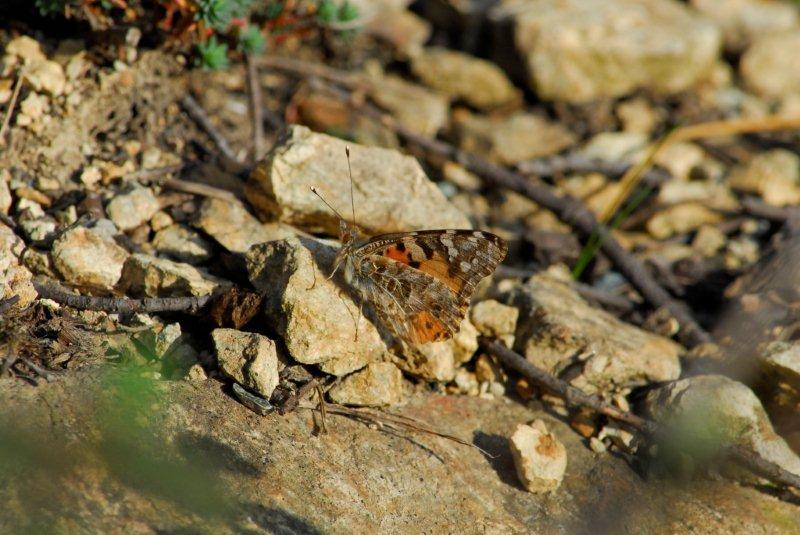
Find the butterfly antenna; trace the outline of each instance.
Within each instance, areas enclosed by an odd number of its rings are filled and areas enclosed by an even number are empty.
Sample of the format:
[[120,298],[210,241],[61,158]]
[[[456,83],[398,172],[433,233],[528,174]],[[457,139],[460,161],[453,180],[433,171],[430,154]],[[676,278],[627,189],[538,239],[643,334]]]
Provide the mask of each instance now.
[[350,185],[352,216],[352,223],[354,227],[356,225],[355,216],[354,193],[354,183],[352,173],[350,158],[350,147],[346,146],[345,148],[348,167],[349,176],[350,180]]
[[337,215],[340,219],[344,219],[339,212],[328,203],[321,195],[314,186],[311,186],[310,189],[317,197],[319,197],[322,202]]

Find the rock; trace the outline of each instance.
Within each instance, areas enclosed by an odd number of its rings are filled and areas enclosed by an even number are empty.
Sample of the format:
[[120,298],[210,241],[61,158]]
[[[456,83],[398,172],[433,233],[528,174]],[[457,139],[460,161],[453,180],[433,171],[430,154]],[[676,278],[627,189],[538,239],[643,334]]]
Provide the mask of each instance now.
[[153,231],[157,232],[170,226],[174,224],[173,218],[167,213],[162,210],[160,210],[153,215],[150,221],[150,225]]
[[379,105],[388,110],[401,124],[415,132],[427,137],[433,137],[447,124],[449,109],[449,103],[447,98],[440,94],[408,81],[396,75],[386,75],[380,72],[368,73],[370,84],[370,95]]
[[800,201],[800,157],[793,152],[782,149],[775,149],[756,155],[746,166],[735,168],[731,173],[728,180],[731,187],[737,190],[760,195],[766,203],[778,206],[797,205]]
[[699,228],[691,243],[691,247],[704,257],[712,257],[718,253],[726,244],[728,240],[727,237],[718,227],[707,225]]
[[759,353],[759,360],[765,368],[775,374],[783,381],[787,383],[796,389],[800,387],[800,344],[796,340],[791,342],[774,342],[768,345],[763,352]]
[[405,372],[428,381],[437,382],[450,382],[455,378],[457,366],[470,360],[478,348],[478,332],[466,316],[461,323],[458,331],[451,339],[439,342],[434,342],[422,345],[415,348],[406,348],[398,349],[402,354],[398,356],[392,355],[393,362]]
[[[32,121],[39,119],[49,110],[49,101],[46,97],[37,93],[30,93],[20,104],[20,113]],[[18,124],[21,124],[18,117]]]
[[21,35],[10,40],[5,48],[5,53],[11,55],[15,56],[21,59],[26,63],[42,61],[47,60],[38,41],[25,35]]
[[622,124],[623,131],[647,135],[651,134],[657,126],[664,118],[664,114],[663,110],[657,110],[645,99],[641,97],[637,97],[630,100],[624,101],[618,104],[615,111],[616,115]]
[[0,174],[0,213],[7,215],[10,208],[13,202],[13,199],[7,181]]
[[[339,218],[310,191],[310,186],[316,186],[321,195],[346,218],[351,216],[350,184],[345,149],[349,145],[345,141],[326,135],[314,133],[303,126],[290,126],[264,162],[258,165],[247,183],[246,194],[251,203],[265,217],[276,217],[282,221],[314,231],[325,231],[338,236]],[[441,192],[426,176],[416,159],[392,150],[354,145],[350,147],[353,176],[357,225],[370,234],[437,228],[470,228],[469,221],[460,211],[450,204]]]
[[531,363],[559,376],[569,367],[576,367],[569,374],[573,385],[593,393],[622,390],[655,382],[678,379],[681,370],[679,360],[680,346],[669,340],[622,322],[606,312],[588,305],[570,286],[547,273],[541,273],[530,278],[528,282],[512,290],[510,300],[520,311],[516,335],[516,347]]
[[31,86],[36,91],[43,91],[53,96],[58,96],[63,93],[66,85],[66,77],[63,69],[61,65],[54,61],[44,60],[32,61],[26,70],[26,79]]
[[221,369],[225,374],[245,387],[257,393],[268,400],[279,383],[277,347],[274,341],[264,336],[254,333],[243,332],[233,329],[214,329],[211,334],[218,362]]
[[518,309],[501,303],[495,300],[489,299],[478,303],[473,306],[470,311],[470,319],[480,334],[487,337],[500,339],[509,347],[513,347],[514,341],[514,334],[516,330],[519,313]]
[[656,239],[665,239],[677,234],[682,234],[696,229],[704,225],[717,223],[723,220],[723,216],[718,212],[710,209],[703,204],[693,202],[670,206],[660,211],[649,219],[646,224],[647,231]]
[[32,284],[32,274],[27,268],[19,263],[19,259],[25,248],[24,242],[8,227],[0,222],[0,299],[7,299],[17,295],[20,299],[14,304],[14,308],[25,308],[36,299],[38,295]]
[[704,15],[715,22],[723,31],[726,50],[733,52],[739,52],[755,39],[764,35],[770,35],[798,27],[798,12],[796,8],[788,3],[772,0],[691,0],[692,6]]
[[230,252],[244,254],[254,244],[290,237],[293,233],[288,229],[276,223],[261,224],[240,202],[231,202],[218,199],[208,198],[202,202],[197,220],[193,224],[202,230]]
[[739,70],[745,85],[761,95],[775,97],[779,97],[800,92],[800,30],[766,35],[756,40],[744,53],[739,64]]
[[133,254],[125,261],[118,286],[123,291],[131,296],[142,297],[177,297],[210,295],[220,287],[230,285],[228,281],[215,277],[189,264],[177,262],[144,254]]
[[706,74],[718,57],[721,41],[721,32],[714,24],[698,16],[679,2],[666,0],[504,0],[492,11],[492,18],[501,23],[509,20],[513,21],[516,48],[527,67],[530,87],[543,99],[582,103],[596,99],[620,96],[639,88],[669,93],[685,90]]
[[456,365],[464,363],[470,360],[479,347],[478,340],[478,330],[471,322],[468,314],[461,323],[459,330],[449,342],[453,348],[453,355]]
[[[288,239],[252,245],[245,258],[250,281],[257,290],[265,293],[263,308],[267,320],[274,330],[284,341],[290,356],[297,361],[306,364],[318,364],[334,361],[327,370],[341,372],[377,360],[388,350],[374,325],[363,315],[359,318],[357,341],[355,321],[359,316],[359,308],[339,283],[340,279],[328,280],[335,252],[333,248],[312,239],[300,238]],[[350,366],[342,365],[345,358]]]
[[70,230],[61,235],[53,244],[51,254],[55,268],[60,273],[64,280],[74,285],[85,286],[107,289],[113,289],[120,277],[125,262],[129,255],[127,251],[118,245],[109,237],[102,234],[97,230],[79,227]]
[[542,420],[536,420],[531,425],[519,424],[509,440],[509,444],[519,480],[529,492],[542,493],[555,491],[560,485],[565,473],[567,462],[567,450],[554,434],[548,431],[545,424]]
[[383,362],[373,362],[364,369],[346,377],[338,384],[331,388],[328,394],[332,402],[346,405],[367,406],[390,406],[399,404],[403,399],[403,381],[401,372],[394,364]]
[[652,417],[670,429],[669,435],[679,448],[701,447],[700,451],[720,451],[726,444],[733,443],[746,447],[764,459],[777,464],[789,472],[800,475],[800,459],[773,429],[768,416],[756,395],[746,385],[720,375],[700,375],[681,380],[652,391],[646,397],[646,408]]
[[397,49],[403,52],[419,48],[429,39],[431,32],[430,23],[409,10],[392,11],[388,14],[384,13],[380,16],[374,17],[365,28],[367,32],[390,43]]
[[172,323],[164,326],[155,336],[154,343],[155,354],[160,356],[162,366],[161,375],[174,379],[181,379],[187,376],[191,368],[198,363],[198,353],[188,342],[188,336],[183,334],[179,323]]
[[603,132],[592,137],[578,152],[581,156],[591,159],[598,159],[611,162],[632,162],[642,149],[646,148],[648,141],[648,136],[635,132]]
[[213,255],[213,247],[196,232],[182,225],[174,224],[157,232],[152,240],[152,244],[158,252],[169,256],[179,261],[194,264],[202,263],[210,259]]
[[526,160],[548,156],[559,152],[575,143],[576,139],[574,135],[560,124],[551,122],[537,115],[522,112],[516,113],[502,120],[494,120],[483,116],[472,114],[462,110],[463,113],[454,113],[455,130],[459,145],[464,150],[477,153],[505,165],[513,165]]
[[106,211],[110,219],[115,223],[117,227],[124,231],[133,229],[147,222],[160,208],[158,200],[151,190],[147,188],[139,186],[135,186],[127,192],[115,196],[106,207]]
[[479,109],[484,110],[515,104],[521,100],[521,93],[511,82],[502,70],[496,64],[459,52],[437,47],[423,48],[413,54],[411,60],[411,70],[424,84],[451,98],[461,100]]
[[735,211],[739,209],[739,203],[728,185],[712,180],[701,180],[687,181],[676,179],[670,179],[660,187],[657,197],[658,203],[665,206],[681,204],[692,202],[700,203],[709,208],[721,211]]

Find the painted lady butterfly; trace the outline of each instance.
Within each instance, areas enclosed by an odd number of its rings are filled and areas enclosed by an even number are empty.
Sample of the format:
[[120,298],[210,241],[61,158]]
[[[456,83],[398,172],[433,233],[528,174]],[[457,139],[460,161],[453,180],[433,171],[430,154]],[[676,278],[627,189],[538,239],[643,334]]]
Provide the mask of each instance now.
[[[349,223],[312,187],[313,192],[339,217],[341,248],[337,254],[331,278],[341,266],[346,281],[359,291],[363,299],[374,306],[379,320],[398,338],[408,344],[415,345],[448,339],[456,333],[467,311],[472,293],[480,280],[491,274],[507,254],[507,245],[501,238],[488,232],[468,230],[432,230],[378,235],[370,238],[361,236],[355,224],[355,208],[352,199],[352,172],[350,172],[353,222]],[[350,169],[349,147],[346,152]]]

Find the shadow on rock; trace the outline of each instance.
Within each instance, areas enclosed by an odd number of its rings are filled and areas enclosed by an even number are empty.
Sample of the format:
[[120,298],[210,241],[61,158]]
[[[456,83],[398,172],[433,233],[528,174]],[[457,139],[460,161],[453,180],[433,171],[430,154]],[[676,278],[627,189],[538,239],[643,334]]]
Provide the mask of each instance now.
[[261,528],[275,535],[293,535],[297,534],[310,535],[322,535],[324,532],[314,526],[307,521],[286,510],[281,509],[258,504],[248,504],[245,507],[251,521]]
[[485,452],[485,456],[490,465],[498,475],[502,482],[518,490],[525,490],[519,482],[516,474],[516,470],[508,443],[508,439],[500,435],[492,434],[488,434],[481,431],[476,431],[473,436],[473,444]]
[[196,433],[190,432],[183,432],[177,438],[176,443],[179,450],[182,454],[190,457],[201,455],[213,465],[232,473],[249,476],[259,476],[263,471],[257,466],[243,457],[228,445],[214,438]]

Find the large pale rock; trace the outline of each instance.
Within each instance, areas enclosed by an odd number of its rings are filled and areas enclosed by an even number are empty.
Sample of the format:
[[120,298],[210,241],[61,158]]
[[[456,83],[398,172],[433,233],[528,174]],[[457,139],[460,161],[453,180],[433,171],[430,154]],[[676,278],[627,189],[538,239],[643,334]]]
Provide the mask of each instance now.
[[650,383],[677,379],[680,374],[679,345],[667,339],[622,322],[607,312],[590,306],[567,284],[546,273],[534,275],[527,283],[512,290],[511,300],[520,311],[516,336],[516,348],[532,363],[558,376],[568,372],[572,384],[592,393],[626,389]]
[[135,228],[142,224],[147,222],[160,208],[158,200],[151,190],[148,188],[136,186],[127,192],[116,195],[107,205],[106,211],[110,219],[123,231]]
[[10,40],[6,46],[4,53],[15,56],[27,63],[47,60],[43,52],[40,44],[37,40],[25,35],[21,35]]
[[475,152],[506,165],[513,165],[526,160],[552,155],[557,153],[573,144],[576,140],[575,136],[560,124],[551,122],[537,115],[526,113],[517,113],[503,119],[496,120],[466,112],[454,114],[456,134],[461,148],[470,152]]
[[778,206],[795,205],[800,203],[800,157],[793,152],[781,149],[776,149],[759,154],[744,166],[736,168],[731,172],[728,181],[732,188],[741,191],[760,195],[766,203]]
[[230,329],[215,329],[211,334],[220,368],[229,377],[267,399],[271,396],[279,381],[278,358],[276,345],[274,341],[262,335]]
[[690,202],[668,207],[654,215],[648,220],[646,227],[649,233],[657,239],[665,239],[671,236],[688,232],[699,228],[705,225],[717,223],[723,220],[723,216],[718,212],[711,209],[700,203]]
[[403,383],[401,371],[393,364],[386,362],[375,362],[370,364],[364,369],[346,377],[342,382],[332,388],[329,392],[330,401],[340,404],[362,406],[389,406],[399,404],[403,399]]
[[740,73],[745,84],[754,91],[765,96],[779,97],[800,92],[800,30],[792,31],[766,35],[758,39],[749,47],[740,60]]
[[133,254],[125,261],[118,286],[123,291],[133,296],[150,297],[176,297],[209,295],[215,292],[218,288],[229,285],[228,281],[215,277],[189,264],[177,262],[144,254]]
[[292,235],[291,231],[276,223],[267,223],[263,224],[250,214],[240,202],[231,202],[212,198],[208,198],[203,201],[195,225],[217,241],[221,245],[230,252],[244,254],[254,244],[285,238]]
[[579,103],[601,98],[620,96],[640,88],[670,93],[685,90],[705,75],[718,56],[722,39],[720,30],[712,23],[674,0],[503,0],[495,9],[492,16],[497,20],[512,20],[517,49],[527,67],[530,86],[544,99]]
[[775,342],[767,346],[764,351],[760,352],[759,359],[764,367],[778,376],[780,380],[789,384],[795,389],[800,388],[800,342],[793,341],[791,342]]
[[565,473],[567,462],[567,455],[566,448],[553,433],[549,432],[542,420],[537,420],[530,425],[519,424],[508,441],[519,479],[528,491],[536,493],[552,492],[560,486]]
[[800,459],[774,430],[767,415],[758,398],[746,385],[723,376],[713,375],[702,375],[681,380],[653,391],[647,395],[646,407],[654,418],[673,429],[670,435],[678,441],[685,440],[687,444],[703,444],[707,447],[715,445],[721,450],[726,444],[735,443],[750,449],[763,458],[779,465],[790,472],[800,475]]
[[17,295],[19,299],[13,307],[18,308],[24,308],[36,299],[38,295],[32,284],[32,274],[26,267],[20,264],[19,259],[25,248],[23,241],[8,227],[0,223],[0,299],[7,299]]
[[475,304],[470,311],[470,318],[479,333],[484,336],[493,338],[497,338],[505,342],[508,347],[512,347],[515,339],[514,336],[516,330],[519,313],[519,309],[504,304],[492,299],[489,299]]
[[[251,203],[266,217],[276,217],[282,221],[316,231],[326,231],[334,235],[338,235],[339,219],[309,188],[314,185],[331,205],[347,218],[351,212],[350,184],[345,149],[349,145],[345,141],[322,134],[313,133],[307,128],[295,125],[290,127],[273,149],[267,159],[258,165],[247,183],[246,194]],[[351,156],[357,224],[370,234],[436,228],[470,228],[469,221],[459,210],[449,203],[442,193],[427,177],[417,161],[394,150],[352,145]]]
[[[359,316],[359,307],[349,295],[349,290],[341,286],[338,277],[328,280],[336,250],[313,239],[288,239],[253,245],[245,256],[250,281],[256,289],[265,294],[263,305],[267,320],[272,327],[284,340],[290,356],[299,362],[306,364],[328,364],[325,369],[332,373],[345,374],[380,358],[388,350],[375,326],[363,315]],[[355,321],[358,317],[357,338]]]
[[454,99],[462,100],[477,108],[485,110],[515,103],[521,99],[521,93],[511,82],[502,70],[491,62],[477,58],[461,52],[435,47],[418,50],[412,57],[411,70],[426,85]]
[[66,281],[75,285],[111,289],[116,285],[121,275],[123,266],[129,255],[127,251],[115,243],[112,238],[99,229],[79,227],[66,232],[53,243],[51,254],[55,268]]
[[692,6],[720,26],[724,34],[725,48],[734,52],[741,51],[751,42],[758,37],[796,28],[798,24],[798,9],[790,3],[777,0],[691,0]]
[[26,79],[33,89],[37,91],[43,91],[54,96],[61,95],[64,91],[66,84],[66,77],[63,69],[61,65],[55,61],[43,60],[32,61],[27,68],[25,73]]

